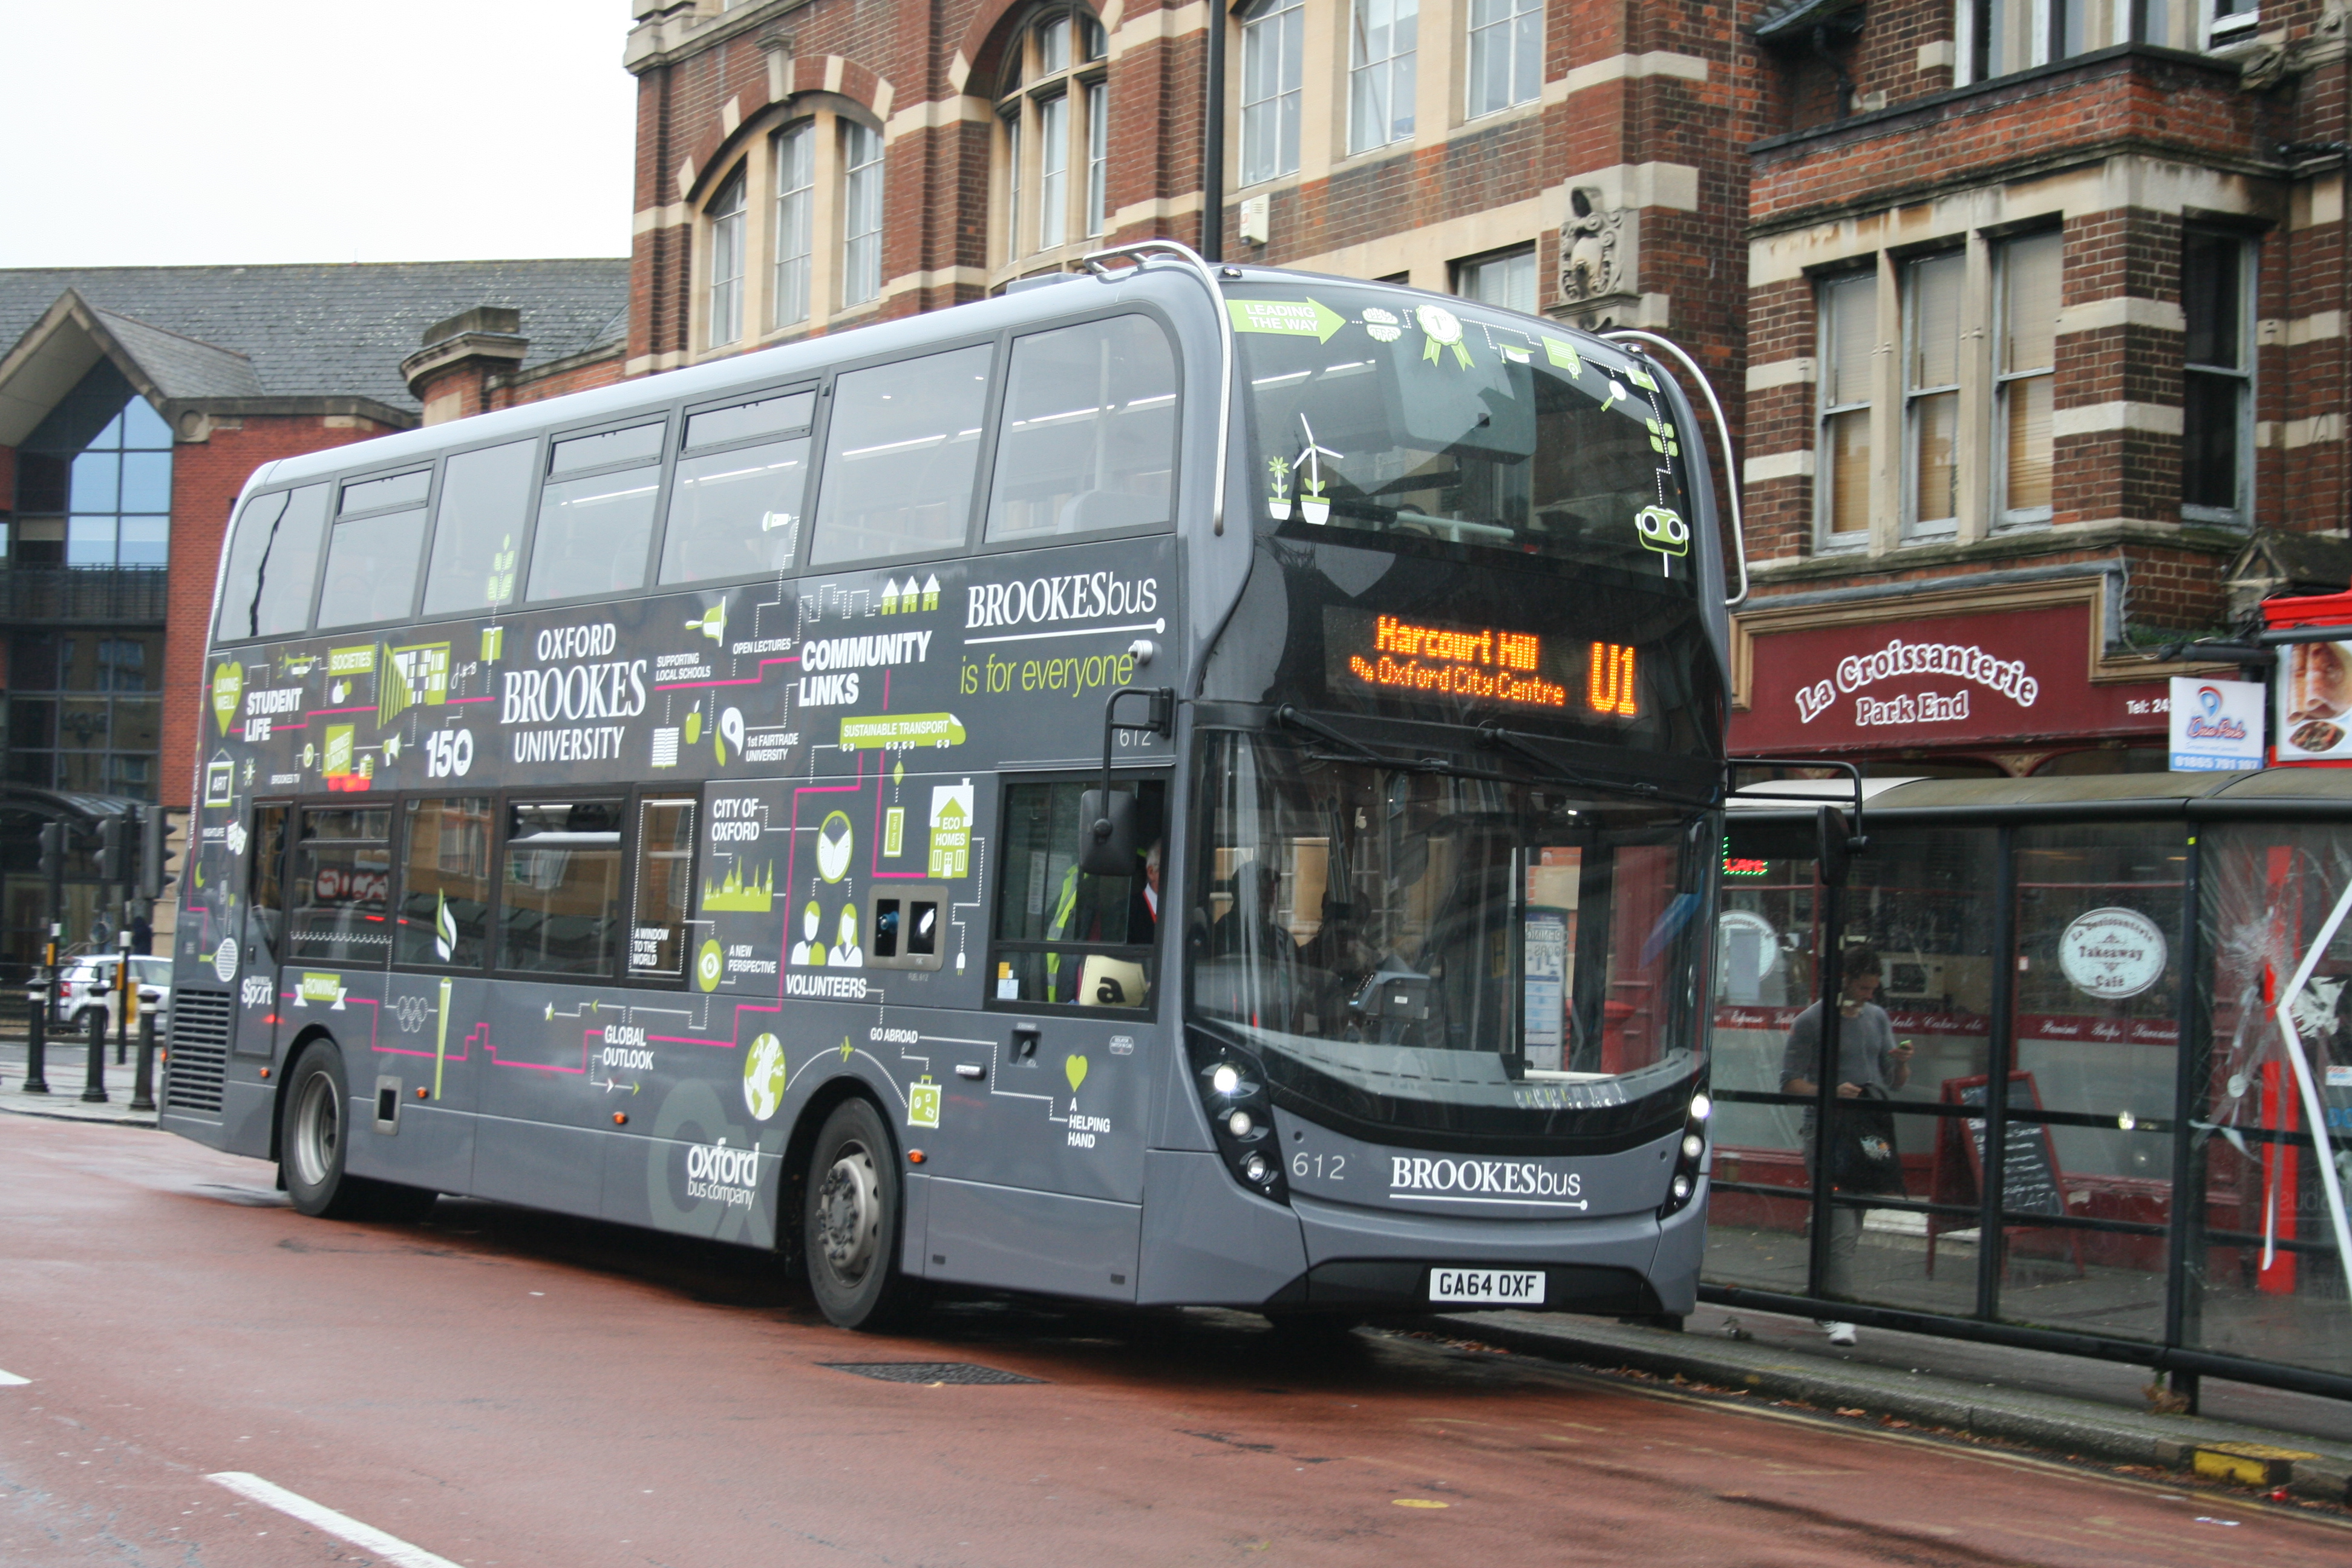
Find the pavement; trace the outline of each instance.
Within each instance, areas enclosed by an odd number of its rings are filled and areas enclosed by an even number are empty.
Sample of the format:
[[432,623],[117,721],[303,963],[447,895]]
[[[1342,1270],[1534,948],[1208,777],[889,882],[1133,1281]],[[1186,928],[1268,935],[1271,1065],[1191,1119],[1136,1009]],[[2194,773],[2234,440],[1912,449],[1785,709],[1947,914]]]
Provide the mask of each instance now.
[[[0,1039],[0,1112],[68,1121],[110,1122],[146,1128],[157,1127],[156,1110],[131,1110],[138,1044],[134,1035],[122,1066],[116,1066],[111,1040],[105,1053],[104,1080],[107,1099],[103,1103],[82,1100],[87,1082],[87,1040],[79,1036],[48,1039],[45,1050],[47,1095],[24,1092],[27,1048],[23,1039]],[[163,1069],[160,1061],[155,1068],[153,1089],[160,1094]]]
[[[2184,1473],[2341,1507],[2352,1507],[2352,1403],[2206,1378],[2196,1415],[2151,1410],[2152,1374],[2147,1368],[1885,1330],[1864,1329],[1854,1348],[1832,1347],[1811,1321],[1702,1306],[1680,1331],[1580,1316],[1509,1312],[1448,1314],[1421,1321],[1441,1334],[1526,1355],[1835,1415],[1875,1426],[1946,1432],[2084,1459]],[[133,1066],[106,1061],[107,1102],[83,1102],[87,1048],[78,1040],[48,1052],[49,1095],[24,1093],[25,1044],[0,1039],[0,1114],[153,1129],[155,1113],[131,1111]]]
[[2197,1415],[2152,1412],[2148,1368],[1866,1328],[1853,1349],[1834,1348],[1810,1321],[1704,1306],[1686,1319],[1683,1331],[1584,1317],[1517,1312],[1449,1314],[1425,1321],[1470,1341],[1517,1352],[1837,1414],[1877,1425],[1942,1431],[2115,1464],[2173,1470],[2342,1507],[2352,1506],[2352,1403],[2206,1378]]

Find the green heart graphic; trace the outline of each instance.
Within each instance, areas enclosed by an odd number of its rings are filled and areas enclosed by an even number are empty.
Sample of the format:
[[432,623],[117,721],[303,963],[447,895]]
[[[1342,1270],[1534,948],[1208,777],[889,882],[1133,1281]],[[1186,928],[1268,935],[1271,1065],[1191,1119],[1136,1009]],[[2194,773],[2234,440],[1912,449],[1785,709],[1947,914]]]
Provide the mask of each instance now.
[[1088,1065],[1087,1058],[1082,1055],[1071,1055],[1066,1058],[1065,1069],[1067,1079],[1074,1093],[1077,1090],[1087,1076]]
[[231,662],[215,667],[212,688],[212,701],[222,734],[226,736],[229,731],[241,700],[244,679],[241,663]]

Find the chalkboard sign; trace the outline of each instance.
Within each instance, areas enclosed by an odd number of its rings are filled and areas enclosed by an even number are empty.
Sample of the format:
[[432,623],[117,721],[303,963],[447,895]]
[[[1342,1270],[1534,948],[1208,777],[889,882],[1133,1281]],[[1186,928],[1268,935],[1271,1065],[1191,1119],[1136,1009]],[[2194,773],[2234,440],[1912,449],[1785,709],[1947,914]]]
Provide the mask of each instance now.
[[[2048,1128],[2041,1122],[2011,1120],[2006,1123],[2002,1208],[2006,1215],[2063,1215],[2065,1206],[2063,1184]],[[1945,1087],[1948,1101],[1981,1109],[1987,1105],[1988,1083],[1984,1077],[1947,1080]],[[1988,1121],[1979,1118],[1966,1120],[1970,1169],[1981,1191],[1988,1135]],[[2010,1079],[2009,1105],[2013,1109],[2042,1110],[2037,1089],[2031,1073],[2018,1072]]]

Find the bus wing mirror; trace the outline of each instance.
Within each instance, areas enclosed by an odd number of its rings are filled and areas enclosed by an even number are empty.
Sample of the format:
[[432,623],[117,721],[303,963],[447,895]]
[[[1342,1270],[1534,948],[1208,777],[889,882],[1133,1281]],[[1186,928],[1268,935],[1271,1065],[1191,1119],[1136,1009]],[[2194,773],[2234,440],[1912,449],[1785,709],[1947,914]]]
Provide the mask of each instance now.
[[1868,838],[1853,834],[1843,811],[1835,806],[1824,805],[1818,809],[1817,827],[1819,875],[1824,886],[1843,886],[1848,880],[1853,855],[1867,850]]
[[1081,839],[1079,864],[1086,875],[1103,877],[1125,877],[1136,875],[1138,856],[1136,795],[1130,791],[1106,792],[1092,788],[1082,793],[1079,815]]

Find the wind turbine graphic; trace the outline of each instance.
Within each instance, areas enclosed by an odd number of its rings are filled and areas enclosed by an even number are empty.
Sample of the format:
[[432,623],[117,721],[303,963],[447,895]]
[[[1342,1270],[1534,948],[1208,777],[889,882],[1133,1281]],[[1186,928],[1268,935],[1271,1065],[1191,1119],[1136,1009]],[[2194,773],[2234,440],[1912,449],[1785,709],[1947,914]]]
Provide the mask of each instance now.
[[1294,468],[1302,478],[1298,497],[1301,514],[1307,522],[1317,525],[1327,524],[1330,510],[1330,502],[1320,468],[1320,459],[1326,456],[1336,461],[1343,460],[1343,455],[1318,444],[1305,412],[1301,410],[1299,417],[1306,440]]

